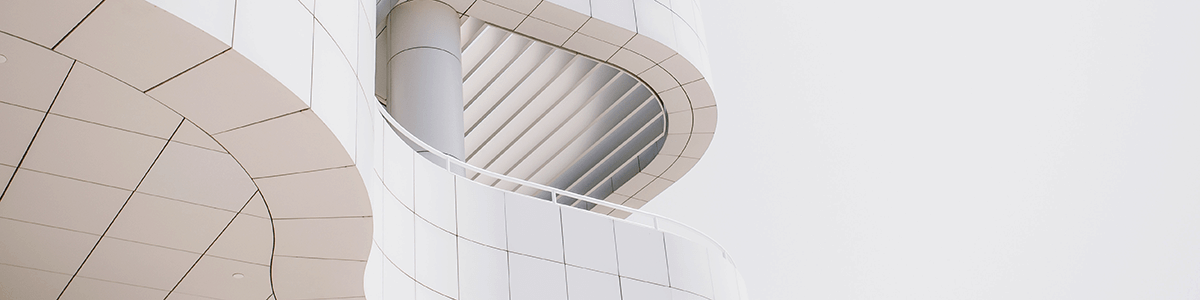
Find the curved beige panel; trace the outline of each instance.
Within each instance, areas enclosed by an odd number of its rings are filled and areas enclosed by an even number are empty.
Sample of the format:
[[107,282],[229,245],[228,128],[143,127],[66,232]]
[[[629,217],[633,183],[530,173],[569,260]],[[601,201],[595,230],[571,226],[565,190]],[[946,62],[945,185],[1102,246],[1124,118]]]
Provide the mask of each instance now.
[[[277,299],[363,297],[362,277],[370,247],[372,215],[366,187],[355,164],[354,130],[355,105],[329,105],[347,95],[363,97],[364,85],[357,80],[358,60],[358,53],[359,31],[372,31],[358,2],[350,6],[348,22],[340,22],[348,14],[335,12],[315,31],[285,32],[261,39],[254,38],[272,30],[268,23],[281,21],[295,29],[312,28],[318,18],[309,8],[297,1],[218,0],[195,5],[163,1],[124,0],[56,2],[20,0],[0,2],[0,41],[13,43],[32,55],[7,53],[7,66],[19,66],[34,58],[45,62],[46,67],[4,76],[10,78],[31,76],[30,85],[4,86],[2,94],[21,96],[21,100],[5,97],[0,105],[19,116],[49,113],[50,126],[41,129],[84,135],[73,128],[84,128],[154,150],[131,152],[97,143],[101,147],[82,151],[104,151],[138,161],[153,173],[169,161],[195,168],[213,168],[201,158],[224,155],[233,174],[223,171],[209,174],[249,189],[235,204],[225,197],[187,200],[209,207],[209,216],[195,220],[215,229],[207,241],[183,240],[162,242],[177,250],[154,259],[214,253],[176,268],[154,269],[169,273],[178,271],[179,291],[213,292],[216,287],[202,285],[240,279],[232,284],[270,283]],[[143,184],[135,176],[84,167],[133,167],[118,161],[82,161],[96,156],[77,156],[81,163],[33,160],[47,171],[27,171],[19,159],[1,162],[5,175],[69,173],[90,178],[98,188],[134,194],[128,204],[165,210],[182,204],[149,190],[157,186],[178,193],[189,178],[146,175]],[[82,102],[77,107],[51,105],[55,95],[47,84],[61,85],[68,72],[82,79],[88,69],[96,80],[112,80],[111,103]],[[113,239],[103,238],[104,228],[77,233],[79,240],[101,241],[95,251],[114,251],[145,246],[124,241],[143,239],[140,227],[153,228],[157,223],[126,224],[137,210],[129,210],[114,224]],[[84,266],[70,287],[99,288],[106,283],[85,278],[89,275],[122,270],[119,262],[107,265],[65,252],[49,252]],[[261,244],[263,238],[274,239],[272,256],[264,258],[237,247]],[[127,286],[106,290],[131,298],[157,293],[144,287]],[[268,265],[232,277],[223,270],[239,263],[262,264]],[[58,133],[50,131],[35,138],[36,125],[14,137],[39,141]],[[312,85],[314,69],[340,77]],[[244,230],[243,240],[224,244],[219,225],[228,227],[231,240]],[[73,278],[68,267],[45,274],[48,278]],[[71,146],[42,143],[48,151],[66,152]],[[340,56],[325,55],[313,46],[330,45]],[[137,126],[173,122],[174,136],[162,126]],[[244,206],[250,193],[261,194],[261,200]],[[173,287],[146,278],[164,293]],[[212,193],[233,187],[224,186],[195,191]],[[127,274],[132,282],[153,274]],[[164,117],[162,122],[146,119],[145,113]],[[263,223],[274,230],[264,238]],[[240,288],[256,293],[253,287],[230,287],[230,292]],[[63,299],[85,294],[65,293]],[[216,293],[205,296],[226,297],[232,295]],[[234,30],[235,8],[239,22]],[[345,68],[344,72],[321,68]],[[194,174],[183,168],[178,174]]]
[[653,198],[684,175],[704,153],[711,142],[717,120],[716,104],[712,88],[699,9],[692,0],[657,1],[653,0],[607,1],[554,0],[448,0],[444,2],[467,16],[474,17],[497,26],[606,62],[633,74],[646,83],[660,98],[668,115],[668,137],[662,150],[652,162],[654,171],[643,170],[606,200],[636,208]]

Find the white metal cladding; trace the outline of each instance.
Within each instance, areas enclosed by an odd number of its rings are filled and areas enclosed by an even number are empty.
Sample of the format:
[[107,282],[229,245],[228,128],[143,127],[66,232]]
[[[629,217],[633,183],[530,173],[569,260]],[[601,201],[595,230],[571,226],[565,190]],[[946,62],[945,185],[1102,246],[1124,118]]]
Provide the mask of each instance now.
[[[596,198],[605,198],[649,164],[663,146],[666,130],[666,116],[658,99],[641,81],[627,73],[584,56],[489,25],[475,18],[465,18],[462,27],[464,110],[467,162],[501,174],[547,184]],[[528,194],[539,192],[475,174],[472,178],[487,184]],[[579,207],[592,208],[590,203],[579,203]]]

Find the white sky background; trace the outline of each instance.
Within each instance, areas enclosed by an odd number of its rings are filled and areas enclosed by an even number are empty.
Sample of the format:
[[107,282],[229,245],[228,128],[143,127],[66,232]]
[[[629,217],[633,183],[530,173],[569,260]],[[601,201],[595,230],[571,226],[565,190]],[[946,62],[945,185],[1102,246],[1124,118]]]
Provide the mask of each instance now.
[[702,1],[720,114],[715,142],[696,168],[646,207],[710,233],[732,253],[754,299],[1191,299],[1200,298],[1200,1],[764,1]]

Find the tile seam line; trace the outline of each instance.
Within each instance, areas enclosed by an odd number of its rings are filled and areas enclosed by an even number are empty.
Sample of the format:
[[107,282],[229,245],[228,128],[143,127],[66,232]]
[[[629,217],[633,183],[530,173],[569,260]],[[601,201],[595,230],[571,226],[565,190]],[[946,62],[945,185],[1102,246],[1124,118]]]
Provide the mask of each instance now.
[[0,201],[3,201],[3,198],[7,191],[11,186],[13,180],[20,169],[32,148],[33,144],[49,116],[52,108],[71,74],[75,65],[79,61],[73,61],[65,75],[54,97],[49,105],[46,109],[46,112],[43,117],[25,149],[20,160],[14,168],[12,176],[9,179],[4,188],[0,193]]
[[207,254],[220,238],[229,228],[241,213],[255,198],[260,193],[256,189],[250,196],[236,214],[233,215],[222,230],[212,241],[200,255],[184,274],[168,292],[164,299],[164,300],[168,299],[173,292],[178,288],[191,272]]
[[174,137],[185,120],[181,120],[177,126],[175,131],[163,146],[140,180],[121,207],[114,216],[112,220],[105,230],[82,261],[72,277],[68,281],[56,299],[60,299],[73,281],[75,277],[79,276],[79,273],[82,269],[90,257],[98,247],[114,224],[119,217],[120,214],[129,203],[136,191],[148,176],[150,171],[161,157],[169,144],[170,139]]

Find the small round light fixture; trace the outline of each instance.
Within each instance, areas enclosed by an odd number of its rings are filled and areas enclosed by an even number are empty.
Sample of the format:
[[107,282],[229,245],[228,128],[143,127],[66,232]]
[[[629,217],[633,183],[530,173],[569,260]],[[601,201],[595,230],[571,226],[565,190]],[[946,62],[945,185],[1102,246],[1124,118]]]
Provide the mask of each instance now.
[[241,273],[233,273],[232,276],[235,279],[241,279],[245,277],[245,275]]
[[0,63],[5,63],[7,61],[7,57],[5,55],[1,54],[0,55]]

